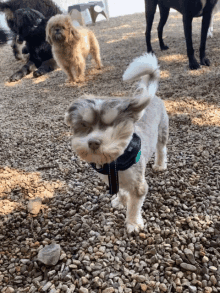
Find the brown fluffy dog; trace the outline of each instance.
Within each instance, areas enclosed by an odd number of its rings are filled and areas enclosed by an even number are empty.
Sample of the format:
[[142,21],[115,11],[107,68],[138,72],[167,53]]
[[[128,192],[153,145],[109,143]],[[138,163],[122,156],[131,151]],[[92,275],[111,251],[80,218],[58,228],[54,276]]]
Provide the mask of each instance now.
[[52,17],[51,17],[47,24],[46,31],[46,39],[52,46],[52,51],[54,58],[59,66],[64,70],[68,77],[68,82],[77,82],[84,81],[86,63],[86,59],[89,53],[95,59],[97,66],[100,69],[102,65],[101,63],[99,45],[97,40],[93,32],[87,29],[80,27],[75,28],[72,23],[70,16],[66,15],[57,15]]

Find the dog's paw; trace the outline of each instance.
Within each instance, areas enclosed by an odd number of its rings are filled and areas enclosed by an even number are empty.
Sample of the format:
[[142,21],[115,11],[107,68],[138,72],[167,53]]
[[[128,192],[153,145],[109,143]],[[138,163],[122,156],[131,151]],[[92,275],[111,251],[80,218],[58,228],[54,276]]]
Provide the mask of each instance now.
[[192,57],[189,61],[189,68],[192,70],[196,70],[200,68],[200,66],[195,57]]
[[164,50],[168,50],[170,48],[166,45],[162,45],[164,46],[161,46],[161,50],[164,51]]
[[124,206],[121,202],[117,196],[116,198],[111,201],[111,204],[113,208],[119,209],[123,209],[124,207]]
[[17,72],[13,74],[9,79],[10,82],[14,82],[22,79],[23,75],[22,72]]
[[210,62],[208,58],[204,57],[205,58],[202,58],[200,62],[202,64],[200,65],[210,66]]
[[163,171],[167,169],[167,165],[165,164],[161,166],[156,164],[155,163],[152,167],[154,171],[158,172]]
[[85,81],[85,78],[82,76],[77,79],[76,80],[77,83],[81,83]]
[[140,218],[138,222],[139,223],[127,223],[127,230],[129,234],[135,232],[139,233],[141,229],[142,231],[144,228],[144,223],[142,218]]
[[99,70],[101,70],[103,68],[103,64],[101,63],[99,64],[95,67]]
[[33,76],[36,78],[41,76],[45,74],[45,71],[41,69],[37,69],[39,70],[34,71]]

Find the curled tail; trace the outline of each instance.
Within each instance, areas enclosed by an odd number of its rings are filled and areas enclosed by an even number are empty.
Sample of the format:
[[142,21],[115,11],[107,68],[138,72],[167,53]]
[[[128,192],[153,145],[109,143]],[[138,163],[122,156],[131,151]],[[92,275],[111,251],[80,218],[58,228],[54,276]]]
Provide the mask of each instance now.
[[134,59],[132,63],[130,64],[126,70],[123,75],[123,81],[132,81],[136,80],[141,79],[139,83],[138,88],[143,90],[142,94],[143,98],[144,96],[149,98],[148,99],[154,97],[158,88],[158,85],[160,74],[159,68],[156,56],[150,53],[148,55],[147,53],[135,59]]

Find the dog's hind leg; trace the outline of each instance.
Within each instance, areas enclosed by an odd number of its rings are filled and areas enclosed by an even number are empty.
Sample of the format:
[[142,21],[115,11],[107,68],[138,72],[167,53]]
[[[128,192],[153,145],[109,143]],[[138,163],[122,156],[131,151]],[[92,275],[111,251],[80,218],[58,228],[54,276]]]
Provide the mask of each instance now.
[[208,30],[210,24],[211,18],[211,11],[206,12],[208,13],[204,13],[202,21],[202,30],[201,35],[200,52],[200,61],[201,65],[203,65],[210,66],[210,62],[208,58],[206,58],[205,51],[206,47],[206,43]]
[[192,16],[185,13],[183,16],[184,33],[185,35],[187,50],[187,54],[189,61],[189,65],[190,69],[195,70],[193,69],[198,69],[200,66],[196,59],[194,55],[194,52],[192,40],[192,20],[193,20]]
[[97,68],[101,70],[102,64],[100,56],[100,49],[99,44],[94,34],[91,31],[90,36],[90,43],[91,47],[90,49],[90,53],[94,59],[97,65]]
[[86,65],[85,60],[82,56],[80,59],[74,67],[76,72],[76,82],[83,82],[85,79],[85,71]]
[[158,34],[159,42],[161,50],[166,50],[170,48],[164,44],[163,39],[163,29],[165,24],[166,24],[169,14],[169,10],[171,9],[164,6],[161,4],[159,5],[160,13],[160,21],[158,27]]
[[151,44],[151,31],[154,18],[154,15],[156,11],[156,7],[158,2],[158,0],[145,0],[145,9],[146,25],[146,33],[145,31],[146,38],[147,52],[153,52]]
[[155,158],[155,162],[153,166],[153,169],[156,171],[162,171],[167,169],[167,149],[166,147],[168,139],[169,129],[168,120],[168,116],[164,113],[163,117],[158,129],[158,139],[156,147]]

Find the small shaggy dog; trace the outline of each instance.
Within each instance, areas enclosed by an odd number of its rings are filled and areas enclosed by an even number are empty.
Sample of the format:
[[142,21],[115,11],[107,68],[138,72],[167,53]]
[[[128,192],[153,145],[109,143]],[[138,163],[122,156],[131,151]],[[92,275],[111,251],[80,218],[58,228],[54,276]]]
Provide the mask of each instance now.
[[65,117],[66,124],[70,126],[73,135],[72,144],[73,150],[84,160],[90,163],[104,181],[109,182],[110,193],[115,194],[119,191],[118,195],[112,202],[112,207],[120,207],[122,204],[127,206],[127,212],[126,219],[128,232],[138,231],[143,228],[144,224],[141,214],[141,208],[148,190],[148,186],[145,179],[145,172],[146,164],[149,160],[154,152],[156,152],[154,170],[161,171],[167,169],[166,148],[169,128],[168,123],[168,116],[163,101],[155,95],[158,87],[159,71],[156,57],[151,54],[146,54],[134,60],[128,67],[123,76],[123,81],[131,81],[141,77],[139,88],[136,92],[133,98],[121,98],[85,96],[75,101],[68,110]]
[[46,40],[51,44],[53,56],[57,63],[64,71],[67,74],[69,82],[80,81],[84,81],[86,62],[87,54],[91,54],[96,62],[98,68],[100,69],[102,65],[101,63],[99,45],[97,40],[93,32],[87,29],[80,27],[77,28],[73,26],[70,16],[66,15],[57,15],[52,17],[51,17],[47,24],[46,31]]
[[[14,55],[17,60],[27,59],[27,56],[23,56],[22,52],[23,48],[24,48],[24,43],[20,44],[17,41],[17,33],[14,16],[15,11],[22,8],[29,8],[37,10],[45,16],[45,18],[49,18],[54,15],[62,13],[61,11],[55,3],[51,0],[9,0],[4,2],[0,1],[0,12],[4,12],[5,14],[7,23],[9,27],[15,34],[14,39],[13,37],[12,47]],[[26,52],[27,54],[27,49],[24,49]]]
[[18,43],[23,43],[23,41],[26,41],[26,46],[29,53],[29,59],[28,63],[23,66],[20,70],[15,73],[10,77],[10,81],[15,81],[19,80],[28,74],[34,71],[34,76],[37,77],[53,70],[58,67],[53,58],[50,44],[46,43],[46,35],[45,31],[48,19],[45,19],[43,15],[39,12],[32,9],[27,8],[25,9],[19,9],[15,11],[14,16],[14,25],[16,32],[18,36]]

